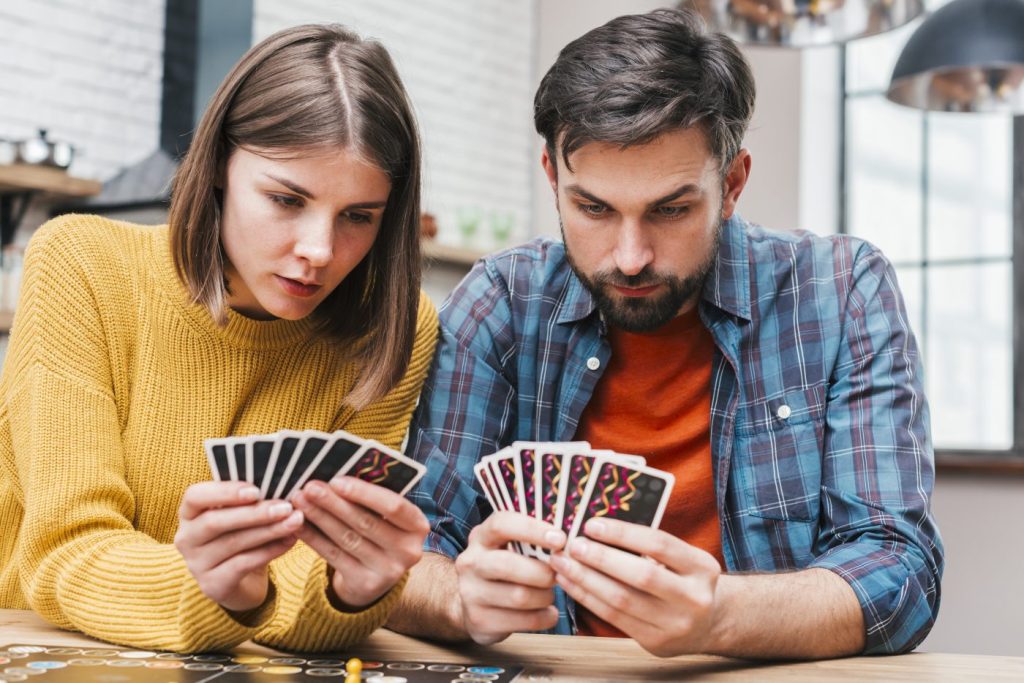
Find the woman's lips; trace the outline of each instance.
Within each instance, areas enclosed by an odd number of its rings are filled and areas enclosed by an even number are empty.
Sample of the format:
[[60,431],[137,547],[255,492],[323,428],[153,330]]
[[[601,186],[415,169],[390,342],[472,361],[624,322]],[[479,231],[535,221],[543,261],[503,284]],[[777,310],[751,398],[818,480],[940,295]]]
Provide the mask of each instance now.
[[284,290],[290,295],[305,298],[315,295],[323,286],[319,284],[306,284],[296,280],[278,275],[275,276]]

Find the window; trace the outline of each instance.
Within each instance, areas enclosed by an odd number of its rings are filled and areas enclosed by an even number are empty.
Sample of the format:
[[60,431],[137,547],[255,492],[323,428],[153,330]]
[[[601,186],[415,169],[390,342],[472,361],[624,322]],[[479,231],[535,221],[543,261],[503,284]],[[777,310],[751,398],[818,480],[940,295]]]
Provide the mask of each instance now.
[[[930,403],[933,440],[939,463],[1024,460],[1024,410],[1015,410],[1016,397],[1024,388],[1014,377],[1021,369],[1021,342],[1014,337],[1015,312],[1024,300],[1014,301],[1015,283],[1024,282],[1014,258],[1014,235],[1022,230],[1021,196],[1024,155],[1024,118],[1005,115],[922,112],[890,103],[884,96],[893,67],[904,44],[917,26],[917,22],[896,31],[848,43],[845,48],[844,231],[876,243],[894,264],[925,362],[925,384]],[[929,5],[933,11],[943,0]]]

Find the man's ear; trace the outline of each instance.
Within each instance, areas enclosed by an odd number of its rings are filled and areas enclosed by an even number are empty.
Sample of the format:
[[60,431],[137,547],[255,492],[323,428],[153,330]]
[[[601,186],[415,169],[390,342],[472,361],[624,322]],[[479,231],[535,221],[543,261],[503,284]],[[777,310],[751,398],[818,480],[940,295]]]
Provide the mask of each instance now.
[[557,200],[557,169],[556,162],[550,155],[546,144],[542,147],[541,163],[547,176],[552,189],[555,194]]
[[726,173],[723,184],[722,220],[728,220],[734,213],[741,194],[749,177],[751,166],[751,156],[748,150],[742,148],[735,156]]

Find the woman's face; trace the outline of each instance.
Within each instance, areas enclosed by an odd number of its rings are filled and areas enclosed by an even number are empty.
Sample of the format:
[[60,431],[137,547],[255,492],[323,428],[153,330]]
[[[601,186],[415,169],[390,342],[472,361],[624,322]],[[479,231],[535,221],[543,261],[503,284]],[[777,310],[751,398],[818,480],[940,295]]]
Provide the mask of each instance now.
[[346,147],[333,147],[288,160],[259,155],[259,150],[237,148],[229,156],[224,177],[221,243],[227,258],[225,269],[229,288],[228,305],[247,317],[263,320],[277,318],[296,320],[307,317],[367,255],[378,233],[392,184],[385,173]]

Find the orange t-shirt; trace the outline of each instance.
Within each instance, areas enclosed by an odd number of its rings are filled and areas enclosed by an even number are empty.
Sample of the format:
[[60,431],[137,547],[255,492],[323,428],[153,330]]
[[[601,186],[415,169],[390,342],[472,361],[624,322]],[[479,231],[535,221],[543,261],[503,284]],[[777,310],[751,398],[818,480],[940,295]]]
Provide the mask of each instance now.
[[[591,442],[592,448],[646,456],[648,466],[670,472],[675,476],[675,484],[659,528],[711,554],[723,565],[720,530],[711,460],[710,419],[712,362],[715,346],[695,307],[652,333],[632,333],[609,327],[611,358],[581,419],[575,438]],[[620,631],[578,604],[577,624],[580,635],[623,637]]]

